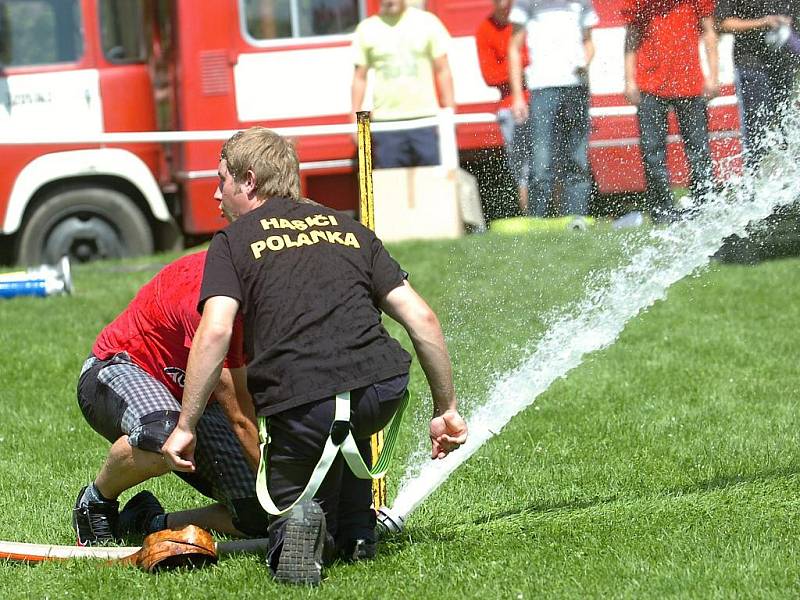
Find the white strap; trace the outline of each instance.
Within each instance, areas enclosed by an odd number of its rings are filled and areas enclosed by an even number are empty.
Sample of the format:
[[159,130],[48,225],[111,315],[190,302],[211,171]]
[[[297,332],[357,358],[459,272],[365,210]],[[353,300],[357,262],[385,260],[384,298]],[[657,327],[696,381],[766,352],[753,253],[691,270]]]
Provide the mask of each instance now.
[[350,392],[344,392],[336,395],[334,422],[348,422],[348,433],[342,442],[338,445],[334,443],[331,435],[329,435],[320,458],[304,490],[291,505],[281,510],[275,505],[268,491],[266,470],[269,439],[264,418],[260,418],[260,459],[256,482],[256,490],[257,496],[263,508],[270,514],[280,516],[287,513],[298,504],[314,497],[329,470],[340,449],[346,462],[355,475],[361,479],[374,479],[382,477],[386,471],[376,474],[371,473],[359,451],[355,440],[349,427],[350,419]]

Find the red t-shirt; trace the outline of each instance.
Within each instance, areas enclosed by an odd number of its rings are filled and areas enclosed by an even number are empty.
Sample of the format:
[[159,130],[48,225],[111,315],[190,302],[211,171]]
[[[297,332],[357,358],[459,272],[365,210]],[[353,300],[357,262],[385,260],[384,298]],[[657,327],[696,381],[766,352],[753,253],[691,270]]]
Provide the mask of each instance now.
[[699,48],[701,28],[701,19],[714,16],[714,0],[624,0],[622,15],[627,24],[638,28],[642,37],[637,54],[637,67],[636,80],[640,91],[667,98],[698,96],[702,94],[704,80],[700,62]]
[[[150,282],[143,286],[129,305],[114,321],[105,327],[96,339],[92,352],[97,358],[105,360],[120,352],[127,352],[134,363],[167,387],[176,399],[181,400],[190,346],[201,317],[197,309],[206,253],[202,251],[176,260],[159,271]],[[237,316],[229,350],[224,367],[237,368],[245,365],[241,319]]]
[[[480,24],[476,33],[476,42],[480,68],[485,81],[489,86],[497,87],[501,94],[501,99],[497,108],[509,108],[512,103],[511,91],[509,80],[508,51],[509,43],[512,33],[512,25],[508,22],[501,26],[491,15]],[[523,68],[529,65],[529,61],[527,44],[523,44],[521,51]]]

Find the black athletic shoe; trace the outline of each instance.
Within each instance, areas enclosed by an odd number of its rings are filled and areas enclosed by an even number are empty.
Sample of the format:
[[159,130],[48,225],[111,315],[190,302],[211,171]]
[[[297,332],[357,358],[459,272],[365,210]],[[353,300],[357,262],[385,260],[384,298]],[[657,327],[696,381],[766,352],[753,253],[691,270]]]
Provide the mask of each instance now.
[[91,546],[116,541],[115,534],[119,514],[117,501],[104,501],[84,500],[84,495],[88,486],[84,486],[80,491],[74,506],[72,516],[72,524],[77,536],[77,545],[82,546]]
[[343,561],[352,562],[363,560],[370,560],[376,557],[377,551],[377,545],[375,541],[360,538],[358,539],[349,540],[339,549],[339,556]]
[[119,516],[117,528],[117,535],[121,538],[126,538],[132,536],[144,536],[164,528],[153,527],[152,523],[155,517],[165,514],[163,507],[156,497],[149,491],[143,490],[132,497],[125,505]]
[[283,583],[312,585],[319,585],[322,578],[323,554],[325,548],[327,535],[325,517],[322,509],[316,501],[311,500],[302,503],[293,509],[287,521],[282,548],[274,578]]

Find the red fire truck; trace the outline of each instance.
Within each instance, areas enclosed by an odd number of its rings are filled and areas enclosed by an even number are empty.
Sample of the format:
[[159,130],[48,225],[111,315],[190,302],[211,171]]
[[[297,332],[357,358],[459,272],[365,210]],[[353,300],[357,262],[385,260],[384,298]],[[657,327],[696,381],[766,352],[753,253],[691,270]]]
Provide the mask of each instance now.
[[[378,0],[0,0],[0,231],[0,251],[5,259],[25,263],[53,262],[64,253],[79,261],[144,253],[173,245],[178,240],[203,238],[224,225],[213,198],[220,145],[233,131],[260,123],[296,138],[305,195],[337,208],[354,210],[357,204],[353,138],[350,133],[351,31],[364,16],[378,11]],[[598,51],[590,73],[593,93],[591,155],[597,190],[604,195],[643,189],[634,109],[623,100],[623,34],[616,0],[598,0],[601,24],[593,33]],[[426,8],[439,16],[454,36],[450,57],[457,103],[456,138],[462,162],[499,147],[499,134],[492,118],[498,93],[484,84],[479,71],[473,33],[491,9],[491,0],[428,0]],[[722,42],[724,95],[711,105],[714,153],[718,156],[732,156],[738,148],[737,111],[733,94],[729,41]],[[677,184],[685,181],[685,163],[677,143],[670,157]]]

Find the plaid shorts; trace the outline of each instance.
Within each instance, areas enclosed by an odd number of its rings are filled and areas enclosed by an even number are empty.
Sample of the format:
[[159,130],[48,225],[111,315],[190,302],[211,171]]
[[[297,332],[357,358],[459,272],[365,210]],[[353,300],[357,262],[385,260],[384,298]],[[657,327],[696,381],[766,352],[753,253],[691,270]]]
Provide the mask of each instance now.
[[[132,446],[139,447],[146,426],[156,421],[167,421],[173,429],[182,407],[164,385],[131,361],[127,353],[119,353],[107,360],[101,360],[91,355],[84,363],[78,385],[78,401],[87,423],[112,443],[126,434]],[[255,498],[255,476],[223,410],[217,403],[208,405],[197,425],[197,441],[194,455],[197,469],[195,473],[175,473],[200,492],[224,504],[236,516],[234,501]]]

